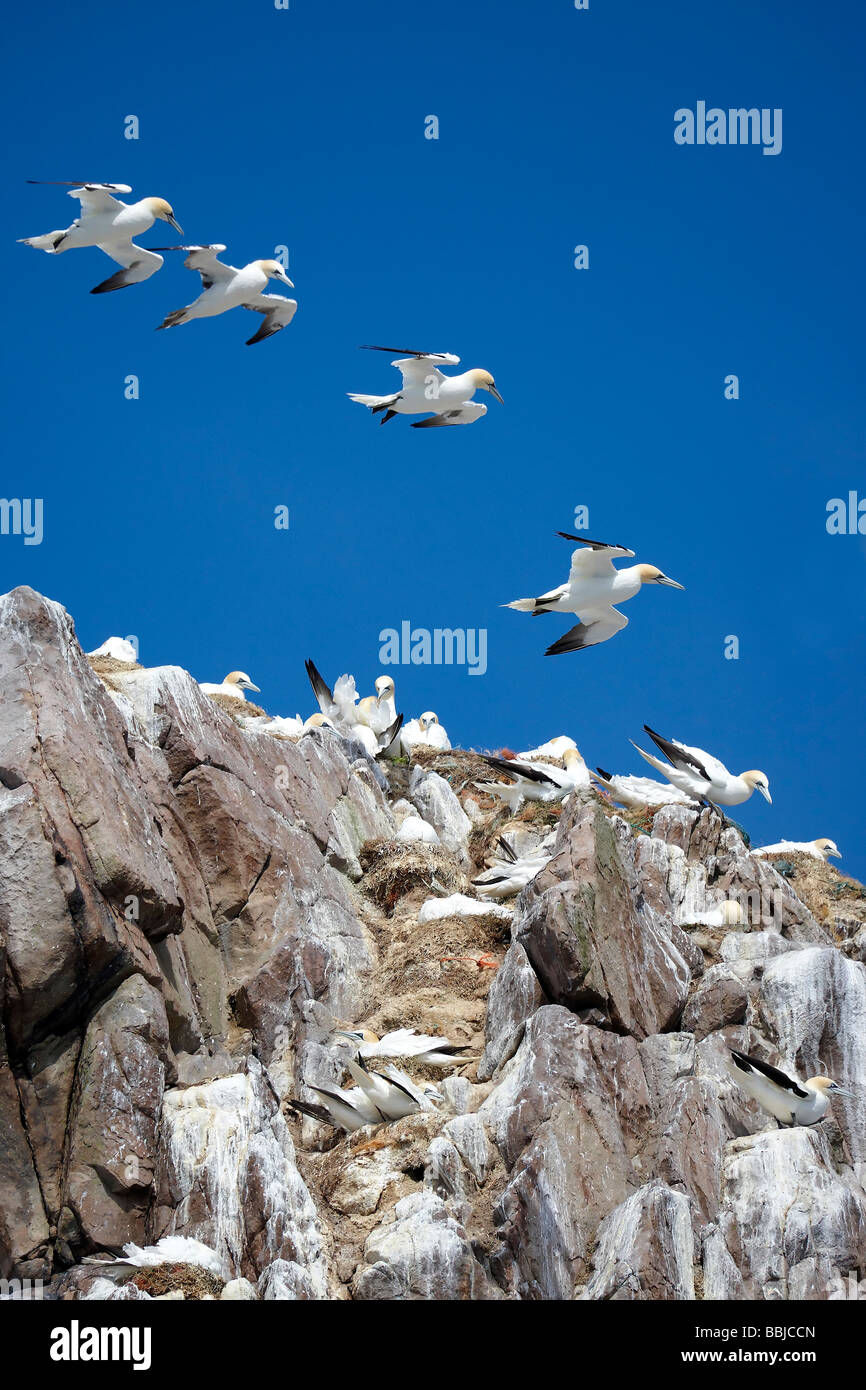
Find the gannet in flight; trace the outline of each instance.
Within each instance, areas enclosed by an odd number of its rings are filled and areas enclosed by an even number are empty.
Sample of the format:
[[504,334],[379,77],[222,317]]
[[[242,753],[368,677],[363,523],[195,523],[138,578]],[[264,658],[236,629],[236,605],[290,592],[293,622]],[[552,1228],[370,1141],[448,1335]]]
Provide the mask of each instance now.
[[634,597],[644,584],[658,584],[680,589],[685,588],[652,565],[640,564],[617,570],[612,563],[615,558],[634,556],[634,552],[624,547],[597,542],[563,532],[556,532],[560,536],[583,547],[573,553],[568,580],[557,588],[535,598],[518,599],[502,606],[537,615],[553,612],[567,612],[579,615],[582,621],[568,631],[546,650],[546,655],[562,654],[606,641],[627,625],[629,620],[614,606]]
[[347,1038],[356,1044],[359,1057],[364,1060],[379,1058],[410,1058],[429,1065],[455,1065],[464,1060],[460,1055],[469,1051],[468,1046],[456,1045],[441,1037],[420,1034],[410,1027],[393,1030],[380,1038],[376,1033],[364,1028],[356,1029],[334,1028],[334,1035]]
[[418,745],[428,746],[441,751],[449,751],[451,746],[446,730],[440,723],[434,711],[426,711],[416,719],[412,719],[401,731],[401,745],[405,756],[411,756],[412,748]]
[[576,790],[590,787],[589,773],[578,749],[565,749],[563,756],[564,769],[542,762],[534,762],[492,757],[483,755],[484,761],[496,771],[505,773],[514,779],[514,784],[475,782],[478,787],[506,802],[514,815],[524,800],[550,802],[561,800]]
[[357,740],[373,758],[390,748],[401,729],[403,715],[397,715],[388,726],[378,733],[360,719],[357,707],[358,695],[353,675],[344,674],[339,677],[332,692],[313,662],[308,659],[305,664],[308,676],[325,724],[329,724],[340,736]]
[[279,262],[268,259],[256,260],[239,269],[218,261],[218,254],[227,248],[221,244],[202,246],[180,246],[155,248],[159,250],[182,250],[188,252],[184,265],[200,274],[204,291],[191,304],[168,314],[158,329],[170,328],[196,319],[216,316],[236,307],[242,307],[264,315],[264,321],[254,336],[245,341],[248,346],[261,341],[285,328],[291,321],[298,307],[296,301],[285,297],[263,293],[269,279],[275,279],[292,288],[293,284]]
[[634,808],[672,804],[688,804],[695,799],[673,786],[660,783],[652,779],[643,777],[612,775],[599,767],[596,772],[590,774],[609,794],[613,800],[627,807]]
[[825,862],[831,857],[842,858],[841,854],[833,840],[826,838],[820,838],[810,842],[791,842],[785,841],[751,850],[752,855],[763,856],[790,853],[800,853],[821,859]]
[[495,900],[501,900],[519,893],[545,867],[552,857],[552,847],[556,832],[552,832],[533,851],[519,857],[505,837],[500,837],[498,842],[503,853],[490,868],[472,882],[480,896]]
[[162,256],[133,244],[133,238],[146,232],[156,219],[166,221],[183,234],[169,203],[159,197],[146,197],[133,204],[124,203],[111,195],[131,192],[130,186],[119,184],[28,180],[29,183],[56,183],[69,188],[69,196],[80,200],[82,208],[81,216],[65,230],[58,230],[39,236],[18,239],[23,243],[51,254],[58,254],[76,248],[97,247],[123,268],[92,289],[90,293],[97,294],[120,289],[145,280],[154,274],[163,264]]
[[227,696],[245,702],[244,690],[259,692],[260,688],[253,684],[248,675],[241,671],[233,671],[228,673],[221,684],[199,683],[200,690],[206,694]]
[[841,1095],[852,1097],[853,1093],[827,1077],[817,1076],[802,1083],[769,1064],[731,1049],[730,1071],[740,1086],[783,1126],[809,1126],[823,1119],[834,1096]]
[[695,799],[727,806],[739,805],[747,800],[757,789],[768,803],[772,803],[767,776],[761,770],[748,770],[737,776],[732,775],[721,761],[703,750],[665,739],[644,724],[644,729],[669,760],[670,767],[632,743],[643,758],[677,788]]
[[429,414],[429,418],[412,423],[414,428],[470,424],[487,413],[487,406],[472,400],[477,389],[487,391],[502,403],[492,375],[484,369],[474,368],[455,376],[445,376],[437,364],[459,364],[460,358],[450,353],[433,354],[412,350],[363,345],[364,349],[407,354],[390,363],[402,373],[402,387],[397,393],[384,396],[348,393],[350,399],[365,405],[375,414],[383,412],[381,425],[397,415]]

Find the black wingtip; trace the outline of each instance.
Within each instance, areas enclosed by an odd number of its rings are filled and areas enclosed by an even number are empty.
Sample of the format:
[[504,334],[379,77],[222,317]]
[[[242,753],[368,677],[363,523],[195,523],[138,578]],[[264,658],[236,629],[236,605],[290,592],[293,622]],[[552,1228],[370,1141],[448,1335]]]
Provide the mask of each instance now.
[[607,772],[599,767],[597,767],[596,770],[601,777],[607,781],[611,781],[611,774]]

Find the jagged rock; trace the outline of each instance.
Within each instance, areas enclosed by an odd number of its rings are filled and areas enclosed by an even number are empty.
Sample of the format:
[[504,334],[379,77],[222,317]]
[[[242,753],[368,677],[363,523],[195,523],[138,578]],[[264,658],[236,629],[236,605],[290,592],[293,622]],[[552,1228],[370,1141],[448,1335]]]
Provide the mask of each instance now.
[[679,1018],[693,973],[686,961],[685,933],[661,917],[637,888],[634,860],[623,862],[634,842],[620,836],[598,806],[577,807],[573,823],[562,827],[557,854],[520,895],[515,932],[549,999],[575,1009],[595,1006],[605,1011],[614,1027],[642,1037],[671,1028]]
[[421,1192],[407,1197],[398,1202],[390,1218],[371,1233],[364,1247],[365,1266],[355,1275],[353,1293],[356,1299],[447,1300],[486,1299],[500,1296],[477,1261],[465,1232],[449,1213],[446,1203],[432,1192]]
[[600,1228],[597,1248],[593,1256],[593,1271],[581,1298],[593,1300],[692,1300],[695,1296],[693,1269],[694,1252],[689,1199],[654,1180],[635,1193],[606,1217]]
[[711,1033],[731,1024],[742,1022],[746,1015],[749,1001],[748,992],[736,972],[725,965],[717,965],[708,970],[692,994],[683,1013],[682,1027],[692,1033],[699,1040]]
[[489,993],[485,1027],[486,1045],[477,1070],[478,1080],[483,1081],[493,1076],[499,1066],[514,1054],[522,1039],[526,1022],[537,1010],[544,1001],[544,993],[522,945],[518,942],[513,942],[496,974]]
[[267,1077],[255,1058],[250,1059],[247,1071],[183,1090],[168,1091],[163,1099],[159,1186],[153,1223],[156,1235],[181,1234],[200,1240],[223,1256],[231,1277],[267,1277],[259,1286],[262,1297],[273,1297],[274,1281],[291,1292],[280,1297],[326,1298],[330,1294],[323,1239],[314,1204],[296,1166],[294,1146]]
[[434,771],[426,771],[416,764],[410,781],[409,796],[421,815],[436,831],[441,844],[455,854],[464,866],[468,865],[467,844],[473,826],[450,785]]
[[[742,1279],[746,1298],[796,1297],[789,1286],[789,1272],[803,1261],[825,1259],[836,1274],[861,1267],[866,1257],[866,1199],[835,1173],[827,1140],[818,1127],[772,1131],[733,1140],[726,1147],[723,1166],[723,1195],[719,1225],[727,1250]],[[721,1289],[727,1280],[716,1271],[714,1289]]]

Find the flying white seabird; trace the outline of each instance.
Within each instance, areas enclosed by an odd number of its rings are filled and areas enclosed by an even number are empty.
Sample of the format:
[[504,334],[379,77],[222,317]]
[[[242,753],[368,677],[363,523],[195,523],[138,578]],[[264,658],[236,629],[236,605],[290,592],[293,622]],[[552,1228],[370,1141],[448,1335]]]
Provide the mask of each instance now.
[[200,690],[206,694],[227,696],[245,702],[244,690],[259,692],[260,688],[253,684],[248,675],[241,671],[231,671],[225,677],[222,683],[218,684],[206,683],[199,683]]
[[81,216],[67,228],[42,235],[18,239],[22,243],[51,254],[58,254],[76,248],[97,247],[123,268],[93,288],[90,293],[98,294],[117,290],[146,280],[163,266],[163,257],[134,244],[133,238],[146,232],[156,219],[166,221],[182,235],[182,229],[176,221],[170,204],[160,197],[146,197],[133,204],[125,204],[112,194],[132,192],[129,186],[121,184],[28,180],[29,183],[52,183],[69,188],[68,196],[79,199],[82,207]]
[[731,1049],[730,1072],[740,1086],[783,1126],[807,1126],[819,1122],[826,1114],[833,1097],[837,1095],[853,1097],[853,1093],[830,1078],[817,1076],[802,1083],[769,1064]]
[[446,729],[439,723],[438,716],[432,711],[427,711],[411,721],[401,730],[400,741],[404,754],[409,758],[414,747],[419,745],[428,746],[441,751],[449,751],[451,746]]
[[461,425],[472,423],[487,413],[487,406],[472,400],[477,389],[487,391],[502,403],[492,375],[484,369],[474,368],[455,376],[445,376],[438,364],[457,365],[461,358],[449,353],[435,354],[412,350],[363,345],[364,349],[407,354],[390,363],[402,373],[402,387],[398,392],[383,396],[347,393],[352,400],[367,406],[373,414],[384,412],[379,423],[383,424],[397,415],[433,414],[424,420],[413,422],[414,428]]
[[227,248],[221,244],[200,246],[180,246],[155,248],[159,250],[182,250],[188,252],[184,265],[200,274],[204,291],[191,304],[168,314],[158,329],[170,328],[196,319],[217,316],[236,307],[243,307],[264,316],[264,321],[254,336],[245,341],[248,346],[261,341],[285,328],[291,321],[298,307],[295,300],[263,293],[269,279],[274,279],[294,289],[294,285],[279,262],[269,259],[256,260],[239,269],[218,261],[218,254]]
[[645,724],[643,728],[669,760],[669,766],[632,743],[643,758],[677,788],[697,800],[728,806],[739,805],[747,800],[757,789],[768,803],[772,803],[767,776],[761,770],[748,770],[738,775],[731,774],[722,762],[705,751],[663,738]]
[[628,619],[614,606],[631,598],[646,584],[658,584],[680,589],[685,588],[652,565],[639,564],[618,570],[612,565],[615,558],[634,556],[634,552],[624,547],[589,540],[569,533],[557,532],[563,538],[577,543],[583,548],[574,551],[568,580],[557,588],[534,598],[518,599],[503,606],[537,616],[553,612],[568,612],[581,616],[581,621],[568,631],[545,651],[548,656],[581,649],[608,640],[628,624]]
[[758,856],[765,856],[790,853],[801,853],[826,861],[831,857],[842,858],[841,853],[833,840],[826,838],[820,838],[810,842],[793,842],[783,841],[775,844],[752,849],[751,853]]

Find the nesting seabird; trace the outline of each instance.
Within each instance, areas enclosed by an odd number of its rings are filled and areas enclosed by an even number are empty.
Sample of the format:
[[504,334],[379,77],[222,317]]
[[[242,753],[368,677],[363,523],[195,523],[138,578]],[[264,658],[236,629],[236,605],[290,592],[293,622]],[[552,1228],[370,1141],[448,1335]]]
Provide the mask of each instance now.
[[[371,726],[371,708],[367,709],[367,723],[360,718],[358,710],[358,694],[354,677],[348,674],[341,675],[337,680],[332,691],[311,659],[305,663],[308,676],[322,716],[322,723],[331,727],[343,737],[354,739],[362,745],[369,756],[374,758],[390,749],[401,730],[403,715],[398,715],[378,733]],[[388,707],[387,699],[377,712],[382,715]],[[384,724],[384,719],[376,718],[376,722]]]
[[221,684],[205,683],[200,683],[199,688],[203,693],[211,695],[220,695],[245,701],[244,691],[249,690],[259,693],[261,689],[254,684],[246,673],[236,670],[228,673]]
[[447,733],[434,711],[426,711],[411,721],[401,731],[400,740],[404,755],[410,756],[414,747],[419,745],[431,747],[440,751],[448,751],[452,748]]
[[520,892],[549,862],[552,856],[555,831],[533,850],[518,856],[505,836],[500,837],[498,842],[501,853],[492,866],[472,882],[481,897],[496,900],[503,900]]
[[517,758],[523,760],[530,760],[540,758],[554,758],[561,759],[566,750],[577,748],[576,742],[569,736],[556,736],[535,748],[518,753]]
[[632,743],[642,757],[673,785],[698,801],[730,806],[744,803],[756,789],[770,803],[772,803],[767,776],[760,770],[747,770],[738,775],[731,774],[722,762],[704,750],[664,738],[645,724],[644,729],[669,761],[669,766]]
[[681,589],[685,587],[652,565],[640,564],[617,570],[613,564],[613,559],[634,556],[634,551],[624,547],[590,540],[564,532],[556,532],[562,538],[578,543],[582,548],[574,551],[568,580],[557,588],[534,598],[518,599],[503,606],[537,616],[554,612],[576,613],[582,619],[546,650],[546,656],[578,650],[606,641],[627,626],[629,620],[614,606],[634,597],[643,585],[656,584]]
[[457,1065],[466,1059],[461,1055],[471,1050],[466,1046],[454,1044],[445,1038],[421,1034],[410,1028],[395,1029],[380,1037],[374,1032],[365,1028],[354,1029],[334,1028],[334,1036],[349,1038],[356,1046],[359,1057],[363,1060],[387,1058],[410,1058],[429,1065]]
[[795,842],[783,841],[775,844],[752,849],[751,853],[760,856],[780,855],[794,853],[804,854],[827,862],[830,857],[841,858],[841,853],[833,840],[826,838],[820,838],[810,842]]
[[513,783],[475,782],[478,788],[503,800],[515,814],[524,801],[554,802],[565,799],[570,793],[590,787],[589,774],[582,756],[577,748],[565,749],[562,760],[565,764],[564,769],[545,762],[501,758],[483,755],[484,761],[497,772],[505,773],[513,779]]
[[99,294],[124,288],[147,279],[163,266],[163,256],[134,244],[133,238],[146,232],[157,219],[167,222],[182,234],[169,203],[161,197],[146,197],[133,204],[126,204],[112,195],[131,192],[130,186],[121,184],[28,180],[29,183],[57,183],[69,189],[68,196],[78,199],[82,207],[81,215],[68,228],[37,236],[19,239],[22,243],[54,255],[76,248],[96,247],[123,268],[92,289],[90,293]]
[[346,1090],[339,1088],[325,1089],[307,1084],[308,1088],[322,1098],[321,1104],[292,1099],[286,1103],[296,1112],[330,1125],[347,1133],[352,1133],[368,1124],[380,1125],[388,1118],[374,1103],[364,1089],[357,1087]]
[[291,321],[298,307],[294,299],[262,293],[271,278],[293,288],[293,284],[280,263],[271,259],[256,260],[239,269],[219,261],[218,254],[227,248],[221,244],[214,245],[162,247],[157,250],[182,250],[188,253],[183,265],[201,275],[203,291],[191,304],[168,314],[158,328],[163,329],[181,325],[192,320],[216,316],[237,307],[243,307],[264,316],[264,321],[256,333],[246,341],[247,346],[261,341],[285,328]]
[[112,636],[107,639],[99,647],[88,653],[89,657],[107,657],[126,664],[138,664],[138,657],[135,648],[129,641],[123,638]]
[[783,1126],[809,1126],[823,1119],[834,1096],[840,1095],[852,1097],[853,1093],[828,1077],[816,1076],[802,1083],[776,1068],[756,1058],[731,1049],[730,1071],[743,1090],[754,1099]]
[[664,784],[645,777],[612,775],[599,767],[591,776],[610,796],[615,801],[629,808],[640,808],[672,804],[686,805],[693,801],[693,797],[673,786]]
[[391,1069],[390,1074],[369,1071],[360,1055],[357,1061],[348,1061],[347,1066],[358,1087],[365,1093],[369,1101],[389,1120],[397,1120],[427,1107],[400,1076],[396,1069]]
[[397,415],[425,414],[430,417],[413,423],[414,428],[463,425],[472,423],[487,413],[487,406],[473,400],[476,390],[484,390],[503,403],[492,376],[486,369],[474,368],[456,376],[445,376],[438,364],[457,365],[461,358],[449,353],[429,353],[411,350],[363,345],[368,350],[405,353],[390,364],[401,372],[402,386],[398,392],[383,396],[349,393],[349,398],[368,407],[373,414],[381,414],[382,425]]

